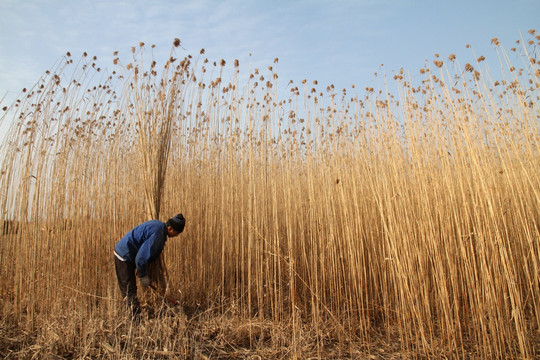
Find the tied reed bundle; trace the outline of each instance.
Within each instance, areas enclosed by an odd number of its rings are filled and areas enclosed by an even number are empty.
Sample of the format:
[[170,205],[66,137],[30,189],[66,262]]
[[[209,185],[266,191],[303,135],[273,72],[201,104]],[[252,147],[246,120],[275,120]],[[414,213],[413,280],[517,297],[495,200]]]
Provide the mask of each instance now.
[[[144,186],[144,195],[146,214],[146,220],[159,219],[167,172],[169,165],[169,155],[174,122],[181,116],[180,103],[183,97],[185,80],[190,76],[186,70],[189,62],[185,59],[176,67],[172,65],[174,48],[180,47],[180,39],[176,38],[173,43],[173,49],[159,81],[157,81],[157,72],[139,71],[138,65],[131,69],[132,89],[129,107],[135,110],[131,119],[132,127],[135,131],[134,145],[138,157],[136,166],[140,165],[140,169]],[[167,270],[163,253],[149,266],[149,276],[154,284],[165,293],[168,289]],[[139,60],[134,53],[133,63],[143,64],[143,54],[141,53]],[[151,66],[152,70],[157,62],[153,61]],[[141,42],[140,47],[145,45]]]

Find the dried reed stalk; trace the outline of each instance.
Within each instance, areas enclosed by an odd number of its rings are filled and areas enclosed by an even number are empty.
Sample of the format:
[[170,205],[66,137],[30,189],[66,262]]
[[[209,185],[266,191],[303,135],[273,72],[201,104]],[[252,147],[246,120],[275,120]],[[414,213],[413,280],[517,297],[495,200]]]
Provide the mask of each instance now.
[[[466,357],[472,351],[477,358],[536,357],[535,335],[540,327],[540,181],[538,71],[534,41],[516,53],[524,68],[516,71],[502,45],[496,44],[503,70],[499,80],[492,79],[484,57],[461,66],[455,55],[420,70],[420,84],[415,84],[402,71],[393,76],[398,95],[367,89],[349,95],[330,86],[324,91],[293,83],[289,99],[278,99],[276,72],[254,69],[242,88],[237,65],[229,78],[225,62],[212,64],[204,60],[200,70],[190,56],[179,62],[169,59],[159,77],[154,63],[145,66],[142,47],[134,50],[133,61],[111,75],[103,75],[94,58],[84,56],[75,65],[69,55],[4,113],[14,122],[2,147],[0,186],[1,215],[7,222],[0,243],[0,272],[4,314],[14,309],[34,329],[39,318],[65,306],[67,298],[58,291],[59,284],[80,291],[74,295],[88,314],[99,305],[79,294],[89,293],[106,299],[116,286],[110,267],[110,249],[122,234],[141,221],[182,210],[191,223],[181,242],[167,242],[167,264],[173,276],[160,282],[163,287],[182,290],[183,301],[190,306],[216,306],[220,311],[286,324],[290,332],[286,338],[275,336],[274,341],[300,352],[303,322],[313,327],[319,354],[330,341],[367,343],[380,331],[389,338],[398,338],[404,352],[413,351],[422,356]],[[250,323],[248,333],[251,347],[257,343],[258,332]],[[110,274],[110,280],[97,279],[95,274]],[[162,260],[154,265],[164,274]]]

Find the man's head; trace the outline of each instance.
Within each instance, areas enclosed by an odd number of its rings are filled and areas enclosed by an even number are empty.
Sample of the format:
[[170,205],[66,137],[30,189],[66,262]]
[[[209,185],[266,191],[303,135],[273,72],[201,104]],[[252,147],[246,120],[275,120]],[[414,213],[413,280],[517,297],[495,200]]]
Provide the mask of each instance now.
[[168,220],[166,224],[167,226],[167,232],[169,237],[174,237],[180,234],[184,229],[186,220],[182,214],[178,214]]

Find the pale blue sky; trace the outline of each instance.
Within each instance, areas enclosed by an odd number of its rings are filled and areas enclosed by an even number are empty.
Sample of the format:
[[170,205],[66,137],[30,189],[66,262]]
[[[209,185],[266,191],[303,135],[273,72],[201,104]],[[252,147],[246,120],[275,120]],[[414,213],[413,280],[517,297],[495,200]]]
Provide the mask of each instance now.
[[348,88],[353,84],[363,89],[374,81],[373,73],[380,72],[380,64],[384,64],[385,72],[389,74],[402,67],[414,74],[438,52],[445,59],[452,52],[461,60],[474,56],[464,45],[471,44],[476,54],[489,56],[491,38],[498,37],[507,49],[531,28],[540,31],[540,1],[536,0],[417,0],[365,0],[347,1],[299,0],[277,1],[159,0],[152,1],[134,0],[0,0],[0,101],[2,106],[12,102],[23,87],[31,87],[46,70],[69,50],[77,60],[84,51],[97,56],[101,67],[112,67],[112,53],[116,50],[127,57],[131,47],[142,41],[149,45],[155,44],[158,53],[168,54],[174,37],[179,37],[185,50],[179,49],[177,55],[197,54],[201,48],[206,48],[206,57],[212,60],[225,59],[230,65],[234,59],[239,59],[241,73],[248,74],[250,66],[265,68],[278,56],[277,71],[281,85],[286,86],[289,80],[318,80],[321,88],[333,83],[337,89]]

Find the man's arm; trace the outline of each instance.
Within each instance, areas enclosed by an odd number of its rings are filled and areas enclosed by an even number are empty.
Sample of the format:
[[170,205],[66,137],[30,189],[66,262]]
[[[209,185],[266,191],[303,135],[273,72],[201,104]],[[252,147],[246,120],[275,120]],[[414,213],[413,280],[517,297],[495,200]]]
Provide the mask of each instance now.
[[135,262],[139,277],[143,278],[148,275],[147,270],[147,264],[159,255],[163,249],[164,245],[164,239],[162,239],[163,235],[161,234],[153,234],[148,240],[143,243],[138,252],[136,257]]

